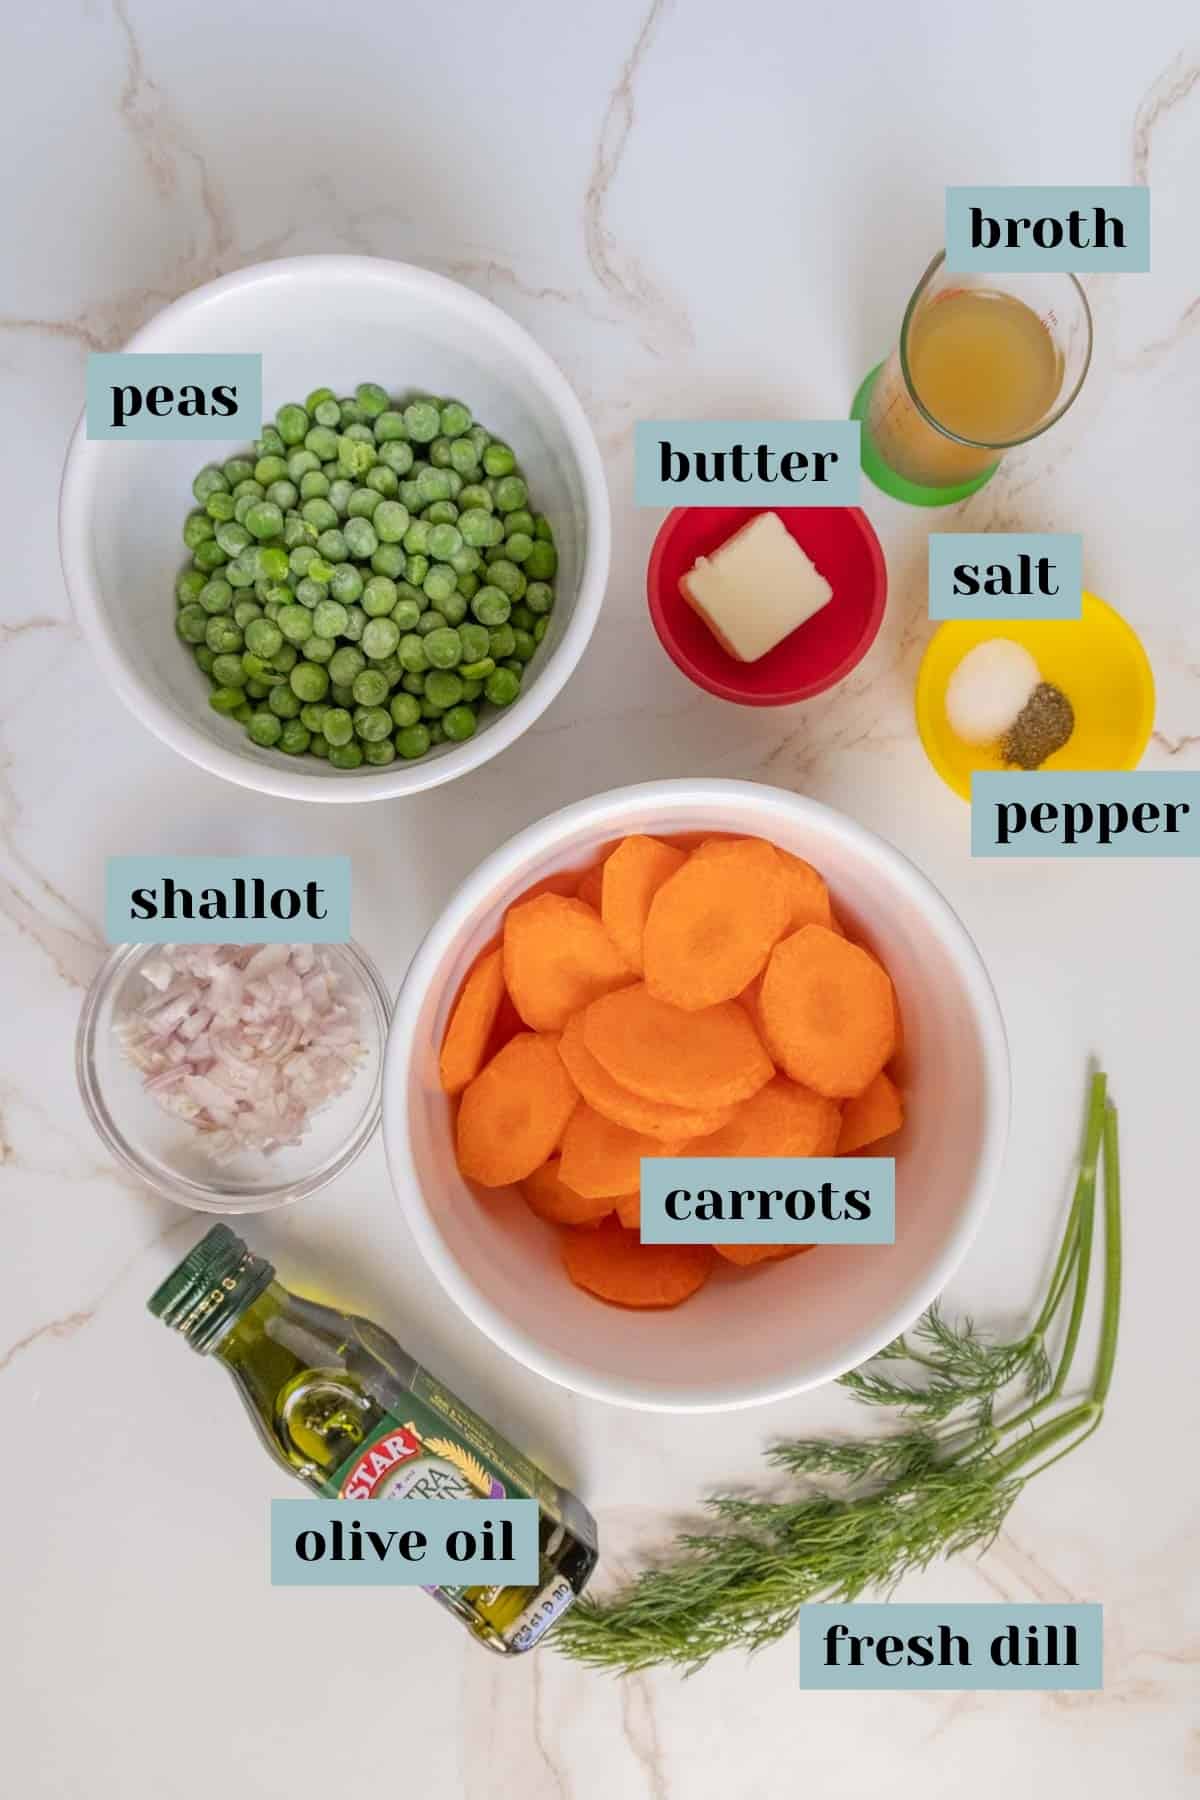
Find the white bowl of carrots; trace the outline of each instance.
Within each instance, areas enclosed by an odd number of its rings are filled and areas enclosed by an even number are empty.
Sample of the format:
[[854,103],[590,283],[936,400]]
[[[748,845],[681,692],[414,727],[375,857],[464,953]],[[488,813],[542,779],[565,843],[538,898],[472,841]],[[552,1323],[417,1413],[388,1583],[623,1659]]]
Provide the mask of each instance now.
[[[892,847],[842,815],[802,796],[750,783],[688,779],[637,785],[577,803],[528,828],[487,859],[459,889],[413,959],[393,1014],[384,1074],[384,1133],[393,1182],[419,1246],[445,1291],[496,1344],[539,1373],[580,1394],[648,1410],[707,1411],[758,1404],[826,1383],[867,1358],[911,1324],[946,1283],[976,1232],[998,1178],[1009,1119],[1009,1056],[999,1006],[979,954],[955,913],[924,876]],[[826,1155],[841,1152],[896,1157],[896,1243],[878,1247],[828,1246],[752,1259],[701,1247],[641,1245],[637,1230],[636,1169],[639,1154]]]

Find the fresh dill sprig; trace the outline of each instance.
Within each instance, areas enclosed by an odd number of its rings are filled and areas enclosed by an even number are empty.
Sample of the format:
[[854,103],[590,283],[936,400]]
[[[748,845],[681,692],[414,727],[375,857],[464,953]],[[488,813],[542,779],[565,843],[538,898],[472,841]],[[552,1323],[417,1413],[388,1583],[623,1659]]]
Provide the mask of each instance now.
[[[866,1592],[888,1594],[904,1576],[948,1555],[988,1548],[1026,1481],[1083,1441],[1099,1425],[1112,1375],[1119,1324],[1121,1255],[1117,1122],[1102,1073],[1090,1085],[1083,1153],[1068,1221],[1040,1312],[1027,1334],[1014,1342],[991,1342],[967,1319],[953,1326],[934,1305],[914,1328],[842,1381],[864,1404],[886,1407],[898,1417],[898,1428],[871,1439],[786,1440],[767,1450],[769,1463],[809,1482],[796,1498],[769,1500],[719,1494],[705,1502],[714,1526],[678,1535],[671,1558],[607,1601],[582,1597],[553,1630],[561,1652],[590,1665],[625,1673],[667,1663],[692,1671],[725,1648],[758,1649],[789,1630],[806,1601],[850,1602]],[[1062,1402],[1085,1311],[1094,1235],[1097,1167],[1104,1154],[1104,1289],[1099,1352],[1091,1389],[1080,1402]],[[1045,1341],[1068,1293],[1071,1301],[1056,1364]],[[1017,1382],[1026,1405],[998,1424],[995,1409]],[[813,1477],[833,1478],[830,1491],[813,1485]]]

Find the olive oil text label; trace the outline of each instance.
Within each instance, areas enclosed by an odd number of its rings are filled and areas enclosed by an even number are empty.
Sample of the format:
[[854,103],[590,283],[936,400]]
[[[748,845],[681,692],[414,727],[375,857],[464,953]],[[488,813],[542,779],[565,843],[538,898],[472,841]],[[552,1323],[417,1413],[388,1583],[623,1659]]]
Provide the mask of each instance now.
[[539,1507],[533,1499],[451,1499],[405,1495],[402,1505],[379,1505],[375,1500],[276,1499],[270,1502],[270,1577],[272,1586],[537,1586],[539,1579]]

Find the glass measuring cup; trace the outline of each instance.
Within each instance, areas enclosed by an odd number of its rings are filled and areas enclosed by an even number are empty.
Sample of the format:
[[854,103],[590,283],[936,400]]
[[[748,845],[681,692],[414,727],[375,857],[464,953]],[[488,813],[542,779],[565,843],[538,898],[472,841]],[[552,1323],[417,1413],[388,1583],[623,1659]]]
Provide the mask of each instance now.
[[[907,305],[897,347],[861,384],[851,415],[862,422],[862,465],[876,485],[896,498],[922,505],[948,505],[976,491],[992,476],[1004,452],[1039,435],[1059,420],[1078,394],[1091,360],[1092,322],[1086,298],[1075,275],[1054,272],[950,273],[942,251],[931,262]],[[1003,392],[989,396],[997,409],[988,425],[964,427],[968,396],[954,392],[955,378],[978,372],[982,379],[984,410],[975,409],[976,420],[986,416],[987,376],[998,372],[987,367],[989,308],[972,305],[976,301],[1001,302],[1008,355],[1019,357],[1013,372],[1029,376],[1024,394],[1017,391],[1019,384],[1002,382]],[[933,335],[951,316],[946,303],[952,303],[961,329],[963,311],[970,312],[976,347],[959,333],[955,362],[944,366],[938,394],[931,392]],[[1027,357],[1020,357],[1022,329]]]

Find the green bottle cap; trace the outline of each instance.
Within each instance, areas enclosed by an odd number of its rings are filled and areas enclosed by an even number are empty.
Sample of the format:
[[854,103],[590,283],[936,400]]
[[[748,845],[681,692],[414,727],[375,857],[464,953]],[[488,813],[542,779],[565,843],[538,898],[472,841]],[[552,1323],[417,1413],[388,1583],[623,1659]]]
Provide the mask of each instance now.
[[266,1287],[274,1276],[273,1266],[250,1251],[244,1241],[226,1226],[218,1223],[202,1237],[148,1299],[148,1309],[167,1326],[180,1332],[196,1352],[206,1353],[224,1331]]

